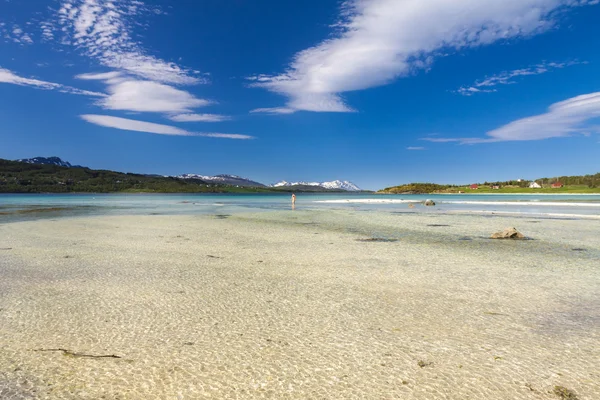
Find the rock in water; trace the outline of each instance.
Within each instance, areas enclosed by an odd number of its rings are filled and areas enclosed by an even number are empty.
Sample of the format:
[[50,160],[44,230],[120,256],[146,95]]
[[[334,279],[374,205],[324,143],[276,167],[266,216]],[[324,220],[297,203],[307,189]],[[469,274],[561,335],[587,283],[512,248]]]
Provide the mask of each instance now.
[[434,206],[437,204],[432,200],[429,199],[425,201],[424,205],[427,206]]
[[491,237],[493,239],[525,239],[525,236],[521,233],[515,228],[508,228],[504,230],[503,231],[494,233]]

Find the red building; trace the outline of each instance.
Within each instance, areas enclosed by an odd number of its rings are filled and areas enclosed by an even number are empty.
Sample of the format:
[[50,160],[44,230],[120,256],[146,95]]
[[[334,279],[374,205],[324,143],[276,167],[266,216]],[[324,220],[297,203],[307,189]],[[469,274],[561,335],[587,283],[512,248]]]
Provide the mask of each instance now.
[[552,188],[562,188],[563,186],[563,184],[559,182],[554,183],[552,184]]
[[473,184],[469,187],[471,188],[469,189],[476,190],[478,189],[478,185],[477,184]]

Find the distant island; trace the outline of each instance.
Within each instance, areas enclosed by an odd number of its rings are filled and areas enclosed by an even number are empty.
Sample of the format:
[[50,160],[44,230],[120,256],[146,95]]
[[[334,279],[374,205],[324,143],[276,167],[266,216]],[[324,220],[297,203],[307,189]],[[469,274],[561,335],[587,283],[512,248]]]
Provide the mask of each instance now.
[[96,170],[80,166],[75,166],[57,157],[37,157],[30,159],[24,159],[15,161],[0,159],[0,193],[162,193],[279,193],[302,192],[347,192],[344,188],[327,187],[316,185],[302,184],[274,187],[265,185],[233,175],[218,175],[214,177],[187,174],[173,177],[166,176],[116,172],[107,170]]
[[390,187],[381,190],[376,193],[381,194],[536,194],[592,194],[596,193],[600,194],[600,172],[594,175],[576,176],[564,176],[553,178],[542,178],[531,181],[519,179],[518,180],[499,182],[488,182],[463,185],[442,185],[431,183],[413,183]]

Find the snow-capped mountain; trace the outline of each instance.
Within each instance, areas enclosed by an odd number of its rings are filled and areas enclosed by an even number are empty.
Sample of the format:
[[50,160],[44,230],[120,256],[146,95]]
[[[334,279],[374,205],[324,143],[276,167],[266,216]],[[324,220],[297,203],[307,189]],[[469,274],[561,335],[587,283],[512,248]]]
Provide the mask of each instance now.
[[175,177],[177,178],[184,179],[194,179],[201,180],[206,182],[222,184],[229,185],[233,185],[251,187],[264,187],[267,185],[234,175],[230,175],[224,174],[213,176],[207,176],[196,174],[184,174]]
[[301,186],[310,186],[321,187],[327,189],[337,189],[349,191],[362,191],[359,187],[352,183],[353,182],[336,180],[335,181],[325,182],[293,182],[281,181],[270,186],[273,187],[278,187]]
[[58,157],[52,156],[54,157],[36,157],[28,159],[20,159],[15,161],[20,162],[31,164],[53,165],[70,168],[83,168],[77,165],[73,165],[66,161],[64,161]]

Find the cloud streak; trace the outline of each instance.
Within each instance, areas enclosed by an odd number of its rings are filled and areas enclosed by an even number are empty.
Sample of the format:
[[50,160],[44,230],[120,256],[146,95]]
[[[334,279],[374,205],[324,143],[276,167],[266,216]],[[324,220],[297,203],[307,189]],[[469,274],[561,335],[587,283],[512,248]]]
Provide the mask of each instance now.
[[150,133],[162,135],[179,136],[187,136],[206,137],[245,140],[254,139],[252,136],[236,134],[220,133],[214,133],[192,132],[172,126],[111,116],[91,114],[86,114],[79,116],[84,120],[90,123],[105,127],[123,130]]
[[520,119],[486,133],[486,137],[480,138],[444,138],[434,137],[422,138],[421,140],[438,143],[456,142],[462,144],[472,144],[511,141],[528,141],[571,136],[577,134],[588,134],[592,132],[600,133],[600,126],[589,124],[600,117],[600,91],[571,98],[551,105],[546,113]]
[[31,78],[24,78],[7,69],[0,67],[0,83],[4,83],[13,84],[21,86],[27,86],[45,90],[56,90],[65,93],[97,97],[105,97],[107,94],[90,91],[80,89],[65,85]]
[[526,68],[509,71],[504,71],[496,75],[490,76],[476,82],[470,86],[463,86],[455,92],[465,96],[471,96],[478,93],[485,93],[496,92],[495,86],[502,85],[514,84],[518,82],[513,78],[535,75],[539,75],[557,69],[562,69],[571,66],[583,64],[587,64],[587,62],[572,61],[563,63],[549,62],[545,62],[532,66]]
[[273,108],[259,108],[251,110],[250,113],[257,113],[276,114],[291,114],[298,111],[292,108],[282,107],[275,107]]
[[226,121],[231,119],[231,117],[223,115],[213,114],[181,114],[177,115],[170,115],[169,119],[176,122],[219,122]]
[[388,84],[396,79],[430,67],[439,52],[486,45],[502,40],[538,34],[552,27],[557,13],[570,7],[599,3],[597,0],[428,0],[346,0],[342,7],[341,20],[336,26],[337,31],[333,37],[316,46],[297,53],[286,71],[277,75],[258,75],[249,77],[251,87],[259,87],[287,97],[287,104],[283,107],[258,110],[346,112],[355,111],[342,99],[341,94]]

